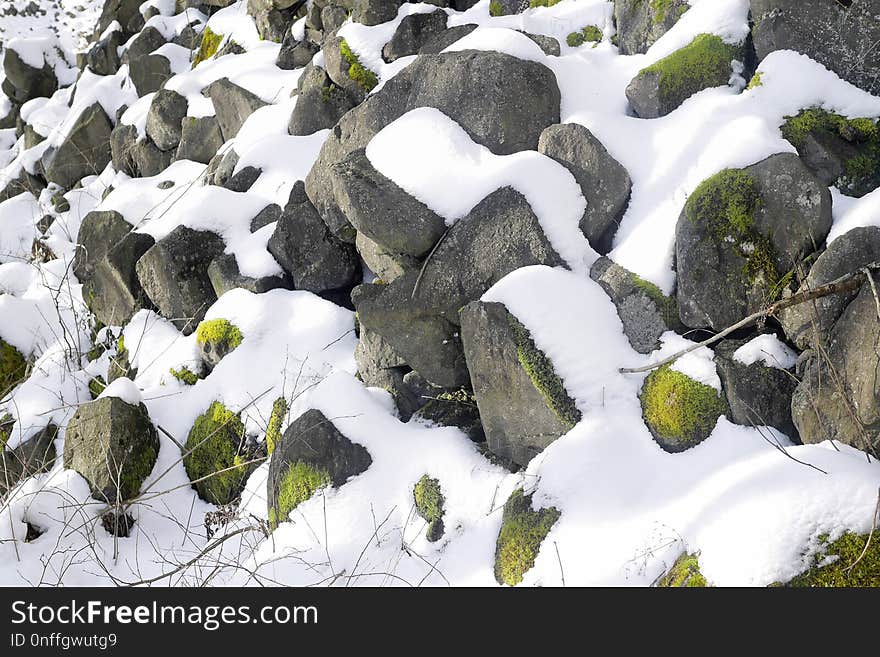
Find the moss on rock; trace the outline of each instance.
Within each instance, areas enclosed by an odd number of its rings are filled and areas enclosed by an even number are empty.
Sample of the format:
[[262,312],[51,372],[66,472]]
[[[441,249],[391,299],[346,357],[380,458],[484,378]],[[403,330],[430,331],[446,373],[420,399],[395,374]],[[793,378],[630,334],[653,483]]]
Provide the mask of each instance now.
[[522,581],[525,573],[532,568],[543,541],[561,514],[554,506],[536,511],[532,509],[532,496],[524,494],[523,489],[517,489],[511,495],[504,507],[501,527],[496,545],[494,573],[498,583],[514,586]]
[[187,366],[183,366],[179,369],[173,368],[169,368],[169,373],[176,379],[183,383],[183,384],[191,386],[196,384],[200,377],[198,373],[194,372]]
[[266,445],[268,454],[272,454],[276,446],[281,439],[282,431],[288,410],[288,405],[286,399],[282,397],[275,400],[269,420],[266,433]]
[[199,49],[192,63],[192,68],[194,68],[200,63],[208,59],[216,54],[225,35],[214,33],[210,28],[206,26],[203,32]]
[[570,33],[567,37],[566,42],[571,47],[578,47],[588,42],[594,43],[594,47],[602,40],[603,36],[601,29],[594,25],[588,25],[578,31]]
[[720,394],[713,388],[672,369],[670,365],[666,365],[651,373],[647,378],[640,393],[640,399],[643,411],[643,418],[660,446],[668,452],[680,452],[696,445],[706,438],[714,428],[719,417],[727,411],[726,403]]
[[439,481],[424,474],[415,485],[413,492],[416,510],[420,517],[428,522],[426,533],[427,539],[432,542],[438,540],[442,535],[444,530],[443,521],[445,499],[442,493]]
[[269,509],[269,520],[270,526],[273,530],[282,522],[286,521],[291,511],[303,502],[311,498],[318,489],[329,484],[331,480],[329,473],[302,461],[297,461],[289,467],[278,488],[277,504]]
[[209,368],[215,366],[227,355],[239,346],[243,340],[243,336],[239,328],[226,319],[203,320],[198,326],[196,333],[197,343],[202,353],[203,359]]
[[25,376],[27,368],[27,363],[25,357],[13,346],[0,338],[0,397],[3,396],[20,382]]
[[95,377],[90,380],[88,386],[90,394],[93,400],[98,398],[103,391],[106,387],[106,382],[104,378],[100,375]]
[[378,79],[375,73],[364,66],[360,61],[359,57],[353,52],[345,39],[341,39],[340,50],[342,56],[349,65],[348,76],[360,86],[367,93],[371,92],[378,84]]
[[491,0],[489,6],[489,15],[493,17],[497,17],[502,15],[504,11],[502,4],[497,0]]
[[656,584],[657,587],[685,588],[694,587],[708,587],[709,585],[699,569],[698,555],[685,552],[683,552],[676,560],[672,567],[663,576]]
[[10,414],[6,413],[0,419],[0,451],[2,451],[8,441],[9,437],[11,434],[14,424],[14,419]]
[[550,7],[554,6],[562,0],[530,0],[529,8],[544,7]]
[[847,532],[831,543],[827,543],[827,536],[820,536],[820,550],[809,570],[793,578],[787,585],[793,587],[880,587],[880,536],[876,531],[865,549],[870,536]]
[[206,411],[198,417],[189,433],[185,446],[186,450],[183,463],[188,475],[200,497],[209,502],[220,505],[232,502],[240,493],[249,470],[243,452],[245,429],[238,414],[232,412],[218,401],[214,401]]

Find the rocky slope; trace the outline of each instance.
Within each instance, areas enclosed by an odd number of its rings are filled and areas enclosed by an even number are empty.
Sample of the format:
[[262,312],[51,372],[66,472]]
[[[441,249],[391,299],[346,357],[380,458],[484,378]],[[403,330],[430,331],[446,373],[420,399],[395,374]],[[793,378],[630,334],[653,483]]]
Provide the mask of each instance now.
[[880,585],[878,541],[864,549],[880,506],[880,294],[880,72],[878,0],[441,0],[413,3],[396,0],[107,0],[63,20],[50,2],[0,15],[4,35],[0,133],[0,460],[2,582],[39,584],[548,585]]

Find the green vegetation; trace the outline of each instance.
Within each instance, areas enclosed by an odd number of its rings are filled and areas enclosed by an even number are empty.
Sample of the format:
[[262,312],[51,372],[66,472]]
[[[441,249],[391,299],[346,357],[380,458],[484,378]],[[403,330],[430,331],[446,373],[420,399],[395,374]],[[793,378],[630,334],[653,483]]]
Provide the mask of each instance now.
[[120,500],[131,500],[139,495],[141,486],[151,473],[158,456],[157,450],[151,444],[142,449],[135,450],[124,464],[119,475],[118,487]]
[[234,324],[225,319],[203,320],[199,325],[196,332],[197,343],[204,351],[205,345],[209,346],[212,352],[221,358],[239,346],[244,338],[241,332]]
[[100,375],[95,377],[90,380],[88,386],[92,399],[97,399],[106,387],[106,382],[104,378]]
[[[665,22],[665,21],[676,0],[650,0],[650,4],[653,14],[653,21],[656,25]],[[688,4],[677,7],[677,18],[679,18],[690,8]]]
[[647,378],[640,394],[644,420],[667,451],[678,452],[694,446],[706,438],[714,428],[719,417],[727,411],[726,403],[715,389],[672,369],[670,365],[666,365],[651,373]]
[[444,530],[443,519],[445,498],[442,493],[439,481],[424,474],[415,485],[413,493],[416,511],[428,524],[426,535],[429,541],[434,542],[442,536]]
[[494,573],[497,582],[514,586],[522,581],[524,574],[532,568],[543,541],[561,514],[556,508],[552,507],[536,511],[532,509],[532,495],[524,495],[523,489],[517,489],[511,495],[504,507],[501,527],[496,545]]
[[222,403],[215,400],[206,411],[197,418],[188,436],[183,464],[190,479],[201,498],[209,502],[220,505],[230,503],[240,494],[245,478],[249,471],[240,452],[245,435],[245,430],[240,417],[227,409]]
[[378,84],[378,79],[375,73],[362,65],[358,57],[351,49],[348,43],[343,38],[340,44],[340,51],[342,56],[349,65],[348,76],[354,81],[367,93],[373,90]]
[[709,585],[700,571],[697,554],[690,554],[684,551],[677,559],[673,565],[665,575],[657,582],[656,586],[661,587],[681,588],[698,587],[708,587]]
[[266,433],[266,440],[267,452],[271,455],[280,441],[284,425],[288,410],[288,405],[286,399],[282,397],[275,400],[269,420]]
[[192,63],[192,68],[194,68],[200,63],[208,59],[216,54],[225,35],[214,33],[210,28],[206,26],[202,34],[202,38],[199,49]]
[[20,382],[25,377],[27,368],[27,363],[23,355],[13,346],[0,338],[0,398],[8,392]]
[[753,76],[749,82],[746,88],[748,90],[754,89],[763,85],[762,78],[763,73],[761,71],[757,71]]
[[659,287],[635,274],[631,274],[631,279],[634,286],[652,300],[660,313],[663,320],[670,327],[678,326],[680,322],[677,303],[674,298],[664,294]]
[[187,366],[182,366],[180,369],[170,368],[169,372],[172,376],[186,385],[194,386],[201,377]]
[[791,580],[787,585],[793,587],[880,587],[880,532],[875,531],[866,550],[869,535],[860,535],[848,532],[829,544],[827,535],[820,536],[820,553],[815,556],[813,564],[810,569]]
[[700,34],[688,45],[676,51],[641,71],[641,73],[650,73],[659,75],[659,94],[662,105],[676,107],[693,94],[704,89],[727,84],[731,73],[731,62],[741,56],[739,47],[727,44],[719,36],[708,34]]
[[519,362],[549,407],[566,426],[572,427],[580,421],[581,413],[567,392],[561,379],[556,372],[551,361],[535,344],[526,328],[511,314],[510,319],[510,324],[514,334]]
[[14,425],[14,419],[10,414],[6,413],[0,418],[0,451],[2,451],[8,441]]
[[568,35],[566,41],[570,47],[578,47],[587,42],[593,42],[595,48],[602,39],[604,34],[596,25],[587,25],[579,31],[573,32]]
[[291,511],[297,506],[310,498],[320,488],[330,483],[330,476],[328,472],[301,461],[297,462],[291,465],[278,487],[275,506],[269,509],[269,520],[270,526],[273,530],[282,522],[286,521]]
[[491,0],[489,7],[489,12],[490,16],[496,17],[502,15],[504,10],[502,4],[497,0]]
[[551,7],[557,4],[563,0],[530,0],[530,8],[543,7]]

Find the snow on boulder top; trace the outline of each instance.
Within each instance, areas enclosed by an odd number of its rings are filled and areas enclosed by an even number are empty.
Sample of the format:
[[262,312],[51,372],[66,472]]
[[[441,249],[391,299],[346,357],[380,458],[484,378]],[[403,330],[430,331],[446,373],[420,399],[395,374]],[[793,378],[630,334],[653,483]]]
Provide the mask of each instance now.
[[751,340],[736,350],[733,355],[734,360],[747,366],[757,362],[761,362],[768,367],[788,370],[795,366],[797,359],[797,354],[789,347],[780,341],[774,334],[763,334]]
[[130,379],[122,377],[117,379],[108,385],[100,394],[99,398],[116,397],[129,404],[136,406],[142,403],[143,399],[140,391],[136,384]]

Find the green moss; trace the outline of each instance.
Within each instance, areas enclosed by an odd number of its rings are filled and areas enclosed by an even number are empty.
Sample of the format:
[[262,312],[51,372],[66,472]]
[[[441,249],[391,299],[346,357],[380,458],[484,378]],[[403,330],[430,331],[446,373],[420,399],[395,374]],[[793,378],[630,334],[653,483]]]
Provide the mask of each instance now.
[[714,428],[719,417],[727,411],[725,402],[715,389],[672,369],[670,365],[666,365],[651,373],[647,378],[640,394],[644,420],[667,451],[682,451],[694,446],[706,438]]
[[835,134],[849,142],[863,142],[879,138],[880,132],[875,120],[867,118],[848,119],[840,115],[829,112],[817,107],[813,107],[802,111],[795,116],[785,116],[785,122],[781,127],[782,136],[797,148],[802,147],[808,135],[823,132]]
[[562,1],[560,0],[530,0],[529,8],[544,7],[552,7]]
[[202,38],[199,49],[192,63],[192,68],[194,68],[200,63],[208,59],[216,54],[225,35],[214,33],[207,25],[202,34]]
[[719,36],[708,34],[699,34],[691,43],[644,69],[641,73],[653,73],[659,75],[659,93],[661,102],[665,105],[678,104],[700,90],[726,84],[731,74],[731,62],[740,57],[740,48],[727,44]]
[[288,410],[288,405],[284,397],[275,400],[269,420],[266,433],[266,443],[268,454],[272,454],[276,446],[280,442],[284,425]]
[[215,400],[206,411],[197,418],[189,434],[185,447],[187,452],[183,459],[183,464],[190,479],[202,499],[218,505],[230,503],[240,494],[248,470],[240,453],[240,448],[244,440],[245,430],[239,416],[226,408],[222,403]]
[[98,359],[106,350],[105,345],[101,344],[96,344],[87,352],[86,357],[88,362],[92,362]]
[[14,425],[14,419],[10,414],[6,413],[0,418],[0,451],[2,451],[8,441]]
[[318,489],[330,483],[330,476],[328,472],[301,461],[297,461],[289,467],[287,472],[279,485],[276,498],[276,506],[269,509],[269,520],[270,526],[273,530],[282,522],[286,521],[291,511],[301,503],[311,498]]
[[378,83],[378,79],[375,73],[362,65],[357,55],[353,52],[345,39],[340,42],[340,51],[342,56],[349,65],[348,75],[350,79],[356,82],[362,89],[368,93],[374,89]]
[[0,338],[0,397],[4,396],[22,380],[24,379],[27,369],[27,362],[23,355],[13,346]]
[[830,544],[827,543],[827,536],[820,536],[821,548],[810,569],[791,580],[787,585],[794,587],[880,587],[880,532],[875,531],[866,552],[865,548],[869,535],[860,535],[848,532]]
[[677,326],[680,322],[679,318],[678,307],[675,299],[664,294],[659,287],[635,274],[631,274],[631,279],[634,286],[652,300],[660,313],[667,326]]
[[560,516],[560,512],[556,508],[552,507],[536,511],[532,509],[532,495],[525,495],[522,489],[517,489],[511,495],[504,507],[501,527],[496,545],[494,573],[497,582],[514,586],[522,581],[524,574],[532,568],[543,541]]
[[437,399],[444,401],[454,402],[474,405],[476,402],[473,392],[463,388],[455,391],[446,391],[438,395]]
[[684,552],[678,558],[669,570],[657,583],[658,587],[686,588],[693,587],[705,587],[709,586],[705,578],[699,570],[698,555]]
[[105,379],[101,376],[97,376],[90,380],[88,386],[92,399],[97,399],[106,387],[106,383]]
[[170,368],[169,372],[172,376],[186,385],[190,385],[191,386],[196,384],[200,378],[198,374],[194,372],[187,366],[182,366],[180,369]]
[[216,319],[212,320],[204,320],[198,326],[196,333],[197,344],[201,347],[207,344],[211,345],[215,353],[220,354],[225,354],[230,352],[239,346],[243,340],[243,336],[240,330],[233,324],[225,319]]
[[489,15],[495,17],[501,16],[504,10],[502,4],[497,0],[491,0],[489,7]]
[[571,47],[578,47],[587,42],[597,44],[603,39],[603,33],[596,25],[588,25],[578,31],[570,33],[567,37],[566,42]]
[[[650,0],[650,6],[652,10],[653,18],[653,22],[656,24],[660,24],[665,21],[674,3],[674,0]],[[678,18],[689,8],[686,6],[678,8]]]
[[526,328],[514,317],[510,314],[510,324],[513,331],[519,362],[549,407],[565,425],[572,427],[580,421],[581,413],[568,393],[561,379],[556,372],[551,361],[535,344]]
[[762,77],[763,73],[761,71],[757,71],[753,76],[749,82],[746,88],[748,90],[754,89],[758,87],[763,86]]
[[154,446],[150,445],[145,448],[136,450],[125,463],[120,472],[119,485],[121,500],[129,500],[138,496],[143,483],[151,473],[157,459],[158,454]]
[[430,523],[436,522],[442,518],[444,511],[444,497],[441,490],[439,481],[424,474],[415,485],[413,492],[416,510],[421,517]]

